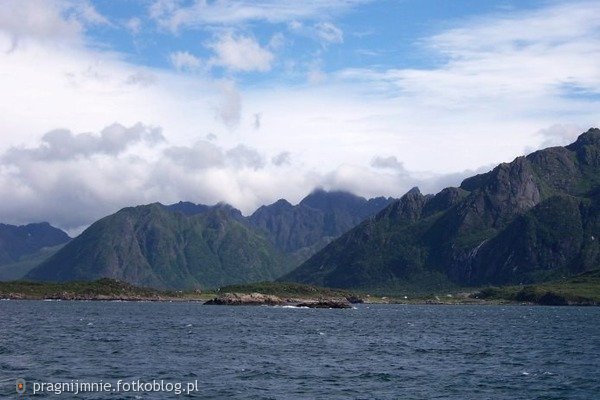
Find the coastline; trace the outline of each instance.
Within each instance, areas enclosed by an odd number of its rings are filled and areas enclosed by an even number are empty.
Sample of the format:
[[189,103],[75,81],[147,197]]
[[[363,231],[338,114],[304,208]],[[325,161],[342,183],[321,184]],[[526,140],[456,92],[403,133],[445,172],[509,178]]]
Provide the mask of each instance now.
[[[58,296],[54,295],[44,296],[31,296],[20,293],[0,294],[0,301],[76,301],[109,302],[158,302],[197,303],[201,305],[220,305],[241,307],[250,306],[286,306],[310,308],[305,303],[316,303],[326,301],[336,301],[339,299],[306,298],[300,299],[284,299],[282,303],[272,304],[251,302],[243,303],[220,304],[211,302],[215,298],[197,297],[199,298],[187,297],[151,296],[147,297],[141,296],[84,296],[68,294]],[[445,306],[461,306],[465,305],[484,306],[557,306],[550,304],[542,304],[534,302],[506,300],[502,299],[469,299],[446,301],[415,298],[411,300],[404,300],[398,299],[367,301],[357,303],[369,306],[376,305],[400,305],[415,306],[422,305]],[[598,307],[600,303],[590,302],[570,302],[559,306],[574,307]],[[316,308],[343,308],[341,307],[312,307]]]
[[109,279],[101,279],[96,281],[86,282],[43,283],[22,281],[0,282],[0,300],[108,301],[137,302],[192,302],[210,305],[233,305],[238,306],[255,305],[278,306],[296,306],[316,308],[349,308],[354,304],[446,305],[536,305],[559,306],[600,306],[600,302],[588,285],[582,288],[589,291],[585,293],[581,287],[551,284],[544,284],[528,286],[513,286],[465,290],[459,292],[442,294],[374,295],[358,292],[296,284],[264,282],[253,284],[229,286],[215,291],[178,291],[139,287],[122,282]]

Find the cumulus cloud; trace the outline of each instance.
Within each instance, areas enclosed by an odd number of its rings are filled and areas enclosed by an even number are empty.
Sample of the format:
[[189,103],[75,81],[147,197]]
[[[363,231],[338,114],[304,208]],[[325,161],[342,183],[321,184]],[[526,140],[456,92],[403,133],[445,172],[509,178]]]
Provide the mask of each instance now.
[[88,157],[96,154],[117,155],[123,152],[132,144],[142,142],[152,145],[165,140],[160,128],[146,126],[140,123],[128,128],[116,123],[103,129],[98,135],[91,133],[84,133],[74,134],[70,131],[65,129],[54,130],[47,133],[42,137],[40,146],[33,148],[11,148],[0,160],[13,165],[23,159],[29,159],[43,161],[69,160],[81,157]]
[[[291,202],[297,201],[318,186],[333,190],[348,190],[367,197],[383,195],[399,196],[413,186],[420,186],[424,192],[434,192],[450,184],[456,184],[474,171],[466,171],[461,174],[428,174],[394,170],[382,172],[365,166],[344,164],[333,170],[325,173],[301,170],[293,174],[281,166],[290,165],[290,152],[282,152],[273,157],[268,165],[261,151],[244,144],[238,144],[229,148],[202,140],[190,145],[164,145],[160,129],[140,124],[128,128],[115,124],[97,133],[72,134],[68,131],[52,131],[43,136],[39,145],[31,148],[13,148],[0,155],[0,196],[6,200],[0,203],[0,220],[9,223],[22,223],[45,220],[74,232],[98,219],[123,207],[159,201],[168,203],[185,200],[208,204],[224,201],[242,209],[248,215],[258,207],[285,196]],[[403,164],[395,160],[395,166]]]
[[157,201],[172,202],[185,199],[213,204],[218,201],[237,202],[239,207],[252,206],[244,196],[256,201],[260,193],[249,194],[256,175],[261,182],[268,175],[260,172],[266,165],[264,158],[257,150],[241,143],[228,149],[203,140],[189,146],[165,146],[161,130],[140,123],[128,128],[118,124],[111,125],[96,133],[73,133],[67,130],[54,130],[43,135],[38,146],[27,148],[10,148],[0,156],[0,197],[11,200],[0,203],[0,221],[18,223],[48,220],[64,228],[73,230],[126,206]]
[[165,149],[164,154],[169,160],[190,170],[194,170],[221,167],[225,165],[225,155],[222,149],[212,143],[205,141],[200,141],[190,147],[182,146],[175,146]]
[[555,146],[564,146],[573,142],[585,129],[579,125],[573,124],[556,124],[537,132],[542,137],[542,141],[539,148],[543,148]]
[[176,164],[186,168],[191,172],[194,170],[203,170],[213,168],[221,168],[229,166],[237,169],[244,168],[259,169],[265,166],[264,157],[256,150],[247,146],[240,144],[230,149],[226,150],[208,141],[198,141],[192,147],[184,146],[172,146],[165,149],[163,154],[168,159]]
[[90,25],[109,24],[108,20],[96,11],[94,7],[87,1],[34,0],[29,1],[13,0],[5,0],[0,3],[0,31],[10,36],[12,43],[12,48],[6,50],[14,50],[20,39],[29,38],[51,42],[57,39],[71,41],[79,41],[85,28]]
[[233,71],[239,71],[246,72],[257,71],[264,72],[269,71],[274,60],[274,56],[270,51],[263,47],[252,37],[241,35],[237,35],[229,32],[219,36],[214,42],[207,44],[216,54],[209,61],[210,65],[221,66]]
[[178,70],[190,70],[190,71],[198,69],[201,65],[201,60],[197,57],[186,51],[177,51],[179,52],[174,52],[169,55],[170,63]]
[[399,197],[415,186],[419,188],[423,194],[434,194],[447,187],[457,187],[466,178],[481,173],[487,172],[493,167],[489,166],[480,167],[474,170],[467,170],[451,173],[435,173],[427,171],[410,171],[403,168],[398,169],[400,162],[393,171],[382,172],[358,165],[345,164],[322,176],[321,180],[323,187],[330,190],[339,189],[346,190],[367,197],[388,196]]
[[400,171],[405,171],[403,163],[399,161],[395,156],[385,157],[377,156],[373,158],[370,164],[373,168],[390,169]]
[[265,167],[265,162],[263,157],[255,150],[248,147],[244,145],[239,145],[227,151],[226,154],[228,160],[234,167],[239,168],[246,168],[259,169]]
[[128,128],[117,123],[107,127],[97,134],[93,133],[74,134],[67,130],[57,130],[49,132],[43,136],[38,146],[11,148],[0,156],[0,194],[4,199],[11,197],[12,201],[0,203],[0,218],[5,221],[20,223],[48,220],[66,229],[76,229],[128,202],[133,204],[146,196],[140,191],[140,184],[148,170],[148,162],[137,156],[132,156],[129,151],[134,146],[141,146],[150,149],[163,140],[161,130],[140,123]]

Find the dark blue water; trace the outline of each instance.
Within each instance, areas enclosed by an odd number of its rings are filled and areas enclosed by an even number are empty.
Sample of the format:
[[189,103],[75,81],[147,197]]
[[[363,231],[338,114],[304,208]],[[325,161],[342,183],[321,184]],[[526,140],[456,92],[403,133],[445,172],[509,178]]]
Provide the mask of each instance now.
[[0,301],[0,398],[16,398],[15,380],[20,377],[30,382],[106,382],[129,381],[198,382],[198,391],[189,395],[160,392],[109,392],[80,395],[31,394],[31,390],[20,398],[153,399],[184,398],[221,399],[594,399],[600,398],[600,308],[500,306],[436,306],[362,305],[352,310],[322,310],[258,307],[205,306],[195,303],[42,302],[34,301]]

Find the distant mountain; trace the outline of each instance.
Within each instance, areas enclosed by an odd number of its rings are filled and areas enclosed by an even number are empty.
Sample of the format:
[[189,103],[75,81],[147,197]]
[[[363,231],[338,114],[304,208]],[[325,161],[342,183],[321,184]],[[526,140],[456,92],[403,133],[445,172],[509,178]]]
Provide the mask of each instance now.
[[114,278],[138,285],[175,289],[217,287],[230,284],[272,280],[288,272],[334,238],[385,206],[391,199],[378,198],[369,200],[343,192],[326,192],[318,189],[295,207],[283,200],[261,208],[248,218],[244,217],[239,210],[222,203],[212,206],[201,205],[185,202],[168,205],[155,204],[126,208],[93,224],[74,240],[27,274],[26,279],[51,281],[92,280],[103,278]]
[[284,255],[273,247],[265,238],[232,216],[229,207],[213,207],[201,213],[189,215],[183,212],[173,211],[157,203],[150,205],[126,208],[114,214],[97,221],[53,256],[28,274],[26,279],[50,281],[91,280],[102,278],[112,278],[143,286],[183,289],[196,288],[212,288],[235,283],[253,282],[273,279],[288,271]]
[[45,222],[20,226],[0,224],[0,265],[17,262],[24,257],[31,255],[46,247],[51,247],[66,243],[70,238],[65,232]]
[[8,281],[21,280],[33,269],[48,259],[64,246],[64,244],[50,247],[45,247],[34,253],[22,256],[19,260],[11,263],[0,265],[0,281]]
[[196,204],[189,202],[180,201],[180,202],[174,204],[163,206],[165,208],[170,211],[180,213],[188,216],[208,213],[210,211],[219,210],[236,220],[241,221],[245,221],[245,218],[239,210],[226,203],[221,203],[211,206],[200,204]]
[[281,280],[344,288],[378,288],[397,289],[452,285],[474,285],[537,282],[565,275],[571,275],[596,268],[600,265],[600,130],[594,128],[583,134],[570,146],[548,148],[500,165],[489,172],[466,179],[459,188],[446,188],[436,195],[423,196],[416,187],[373,217],[341,236]]
[[395,199],[380,197],[368,200],[347,192],[337,191],[329,192],[319,189],[311,193],[295,206],[282,199],[270,205],[260,207],[248,218],[248,222],[253,226],[261,230],[273,244],[287,253],[292,255],[296,261],[303,261],[322,248],[333,239],[348,231],[366,218],[375,214],[391,203]]

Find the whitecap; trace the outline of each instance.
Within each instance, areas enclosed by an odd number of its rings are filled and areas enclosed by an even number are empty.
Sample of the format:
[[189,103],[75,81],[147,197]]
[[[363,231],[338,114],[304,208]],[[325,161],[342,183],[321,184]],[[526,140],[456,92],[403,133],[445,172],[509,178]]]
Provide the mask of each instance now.
[[275,305],[277,306],[273,306],[273,308],[277,308],[294,309],[307,309],[310,307],[300,307],[292,305]]

